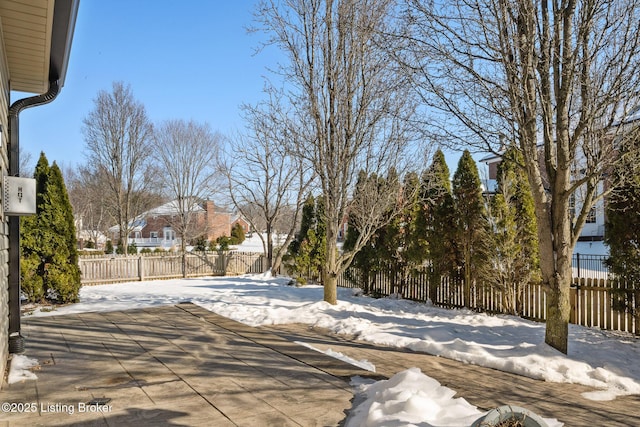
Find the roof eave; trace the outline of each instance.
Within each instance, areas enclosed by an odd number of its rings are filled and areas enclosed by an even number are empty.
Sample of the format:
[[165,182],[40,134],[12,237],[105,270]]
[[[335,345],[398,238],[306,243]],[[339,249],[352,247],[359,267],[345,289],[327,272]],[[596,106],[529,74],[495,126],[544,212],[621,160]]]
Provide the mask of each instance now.
[[55,3],[52,34],[49,76],[49,81],[53,81],[57,80],[60,88],[64,86],[69,60],[79,5],[79,0],[56,0]]
[[0,55],[4,55],[7,67],[10,90],[40,95],[49,92],[52,82],[57,82],[57,88],[63,87],[65,81],[79,4],[79,0],[46,0],[35,3],[30,0],[14,0],[5,2],[0,1],[0,31],[2,31]]

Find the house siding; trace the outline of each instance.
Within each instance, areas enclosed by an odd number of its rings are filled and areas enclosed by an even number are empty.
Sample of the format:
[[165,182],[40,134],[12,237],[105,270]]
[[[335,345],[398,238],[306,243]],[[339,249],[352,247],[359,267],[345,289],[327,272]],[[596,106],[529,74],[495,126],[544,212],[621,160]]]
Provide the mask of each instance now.
[[235,224],[239,224],[245,234],[249,233],[250,229],[250,226],[248,222],[244,219],[240,217],[232,221],[231,225],[231,229],[237,225]]
[[205,202],[206,220],[207,237],[209,241],[214,241],[221,236],[230,236],[231,232],[231,214],[218,209],[212,201]]
[[[5,372],[8,355],[8,339],[9,317],[8,294],[8,223],[2,209],[0,209],[0,372]],[[7,143],[9,138],[8,131],[9,85],[8,67],[5,53],[2,26],[0,21],[0,124],[2,128],[0,136],[0,175],[7,175],[8,163]],[[2,203],[3,193],[0,191],[0,203]]]
[[[595,241],[604,239],[606,217],[605,206],[605,202],[601,200],[594,205],[595,219],[584,224],[579,237],[579,240]],[[498,157],[485,158],[485,162],[488,166],[489,181],[495,182],[497,176],[498,166],[502,160]],[[539,149],[538,161],[543,183],[546,189],[550,187],[549,179],[544,161],[544,152]],[[579,201],[575,203],[575,209],[579,210],[583,207]],[[603,192],[601,187],[598,192]],[[495,189],[490,190],[495,192]],[[600,186],[605,185],[601,183]]]

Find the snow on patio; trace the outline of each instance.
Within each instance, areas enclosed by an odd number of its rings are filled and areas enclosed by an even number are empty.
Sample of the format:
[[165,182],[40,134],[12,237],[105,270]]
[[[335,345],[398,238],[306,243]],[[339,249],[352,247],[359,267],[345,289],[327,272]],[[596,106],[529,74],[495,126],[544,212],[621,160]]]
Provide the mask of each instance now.
[[[237,277],[214,277],[141,282],[83,287],[80,292],[80,302],[50,311],[34,311],[32,316],[45,316],[94,311],[113,311],[190,301],[216,313],[253,326],[298,322],[328,328],[334,332],[354,335],[368,342],[406,348],[548,381],[584,384],[599,389],[583,397],[596,400],[610,400],[619,395],[640,394],[640,365],[628,362],[640,359],[640,341],[633,336],[570,325],[569,355],[562,354],[544,343],[544,325],[511,316],[481,314],[466,310],[449,310],[411,301],[387,298],[377,299],[355,295],[352,289],[339,289],[339,303],[335,306],[322,302],[323,290],[321,286],[288,287],[289,278],[272,278],[268,274]],[[456,414],[453,419],[434,424],[439,426],[468,425],[469,417],[480,417],[466,408],[469,404],[461,398],[453,398],[454,391],[445,399],[428,395],[440,384],[418,371],[412,370],[398,374],[387,382],[389,390],[380,395],[380,385],[357,384],[359,391],[368,397],[363,404],[371,409],[363,419],[363,407],[356,410],[359,422],[368,419],[364,425],[383,425],[391,419],[400,419],[413,410],[418,411],[417,418],[430,416],[418,404],[414,409],[408,401],[418,399],[425,408],[437,406],[447,412]],[[408,405],[392,404],[392,390],[409,389],[401,395]],[[389,396],[387,403],[371,401],[383,395]],[[343,358],[373,371],[364,361],[354,361]],[[434,399],[426,406],[421,399]],[[339,353],[330,356],[341,358]]]

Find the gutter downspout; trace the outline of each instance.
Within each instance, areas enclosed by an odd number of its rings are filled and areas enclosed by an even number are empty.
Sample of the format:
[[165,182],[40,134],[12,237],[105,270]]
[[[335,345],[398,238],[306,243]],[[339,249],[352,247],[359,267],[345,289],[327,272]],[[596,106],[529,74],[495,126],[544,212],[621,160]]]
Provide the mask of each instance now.
[[[24,353],[24,339],[21,334],[20,283],[20,216],[9,216],[9,274],[8,278],[9,292],[9,353]],[[19,114],[24,109],[46,104],[54,100],[60,91],[59,79],[49,81],[49,90],[43,94],[21,99],[13,103],[9,109],[9,176],[19,176],[20,171],[19,146]]]

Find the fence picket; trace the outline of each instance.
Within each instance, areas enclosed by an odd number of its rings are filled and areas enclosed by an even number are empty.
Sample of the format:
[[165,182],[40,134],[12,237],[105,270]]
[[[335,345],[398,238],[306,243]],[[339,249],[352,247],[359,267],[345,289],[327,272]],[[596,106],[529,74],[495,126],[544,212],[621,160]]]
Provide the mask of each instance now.
[[[106,283],[111,283],[182,277],[182,254],[154,254],[144,255],[140,254],[135,256],[113,255],[84,255],[79,257],[79,265],[81,272],[81,283],[84,285]],[[187,277],[219,275],[233,275],[249,273],[262,273],[265,264],[263,260],[264,256],[259,253],[251,253],[233,252],[225,253],[210,252],[206,253],[189,253],[186,257]]]
[[[583,276],[588,269],[581,268],[581,277],[574,277],[570,295],[570,303],[571,309],[570,322],[580,325],[640,334],[640,315],[634,317],[634,309],[639,312],[638,301],[640,291],[635,290],[634,286],[619,279],[598,275],[588,278]],[[541,284],[524,285],[521,294],[520,312],[522,317],[539,321],[546,320],[546,292]],[[489,312],[504,313],[508,311],[503,298],[503,291],[489,285],[480,283],[472,285],[472,296],[471,307]],[[449,308],[464,307],[464,285],[461,281],[444,275],[436,288],[434,304]],[[403,298],[427,302],[429,294],[429,271],[427,267],[414,271],[407,279],[403,287]],[[400,281],[401,275],[386,271],[378,271],[371,285],[372,294],[387,296],[396,291],[396,286]],[[352,278],[341,277],[338,282],[341,287],[364,287],[358,271],[353,268],[344,273]]]

